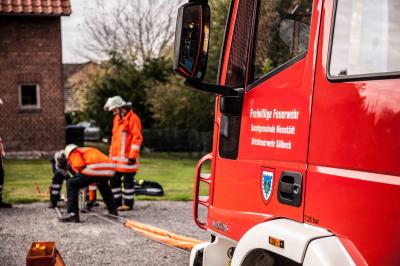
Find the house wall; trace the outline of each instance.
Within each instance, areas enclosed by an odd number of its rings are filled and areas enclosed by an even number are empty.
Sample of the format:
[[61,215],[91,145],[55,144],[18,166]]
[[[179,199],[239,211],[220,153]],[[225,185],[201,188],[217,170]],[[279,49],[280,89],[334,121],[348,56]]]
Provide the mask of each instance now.
[[[62,69],[61,34],[60,17],[10,16],[0,16],[0,96],[4,103],[0,108],[0,132],[7,152],[29,152],[33,151],[47,153],[63,148],[65,144],[65,126]],[[18,87],[19,83],[37,83],[40,88],[40,109],[23,110],[19,107],[19,100]]]

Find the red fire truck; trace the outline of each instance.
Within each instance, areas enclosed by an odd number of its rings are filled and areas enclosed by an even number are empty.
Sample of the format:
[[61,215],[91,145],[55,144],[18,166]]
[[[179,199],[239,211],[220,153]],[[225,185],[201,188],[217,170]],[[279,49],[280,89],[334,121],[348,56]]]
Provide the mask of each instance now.
[[[191,252],[190,265],[367,265],[400,265],[400,1],[392,0],[232,0],[228,17],[220,60],[218,84],[202,83],[207,63],[211,11],[206,1],[190,1],[179,8],[176,33],[174,70],[185,78],[187,84],[197,89],[217,94],[214,127],[214,142],[212,152],[201,159],[197,166],[193,215],[197,225],[212,235],[210,242],[196,246]],[[208,161],[212,171],[206,175],[201,167]],[[201,219],[199,207],[207,208],[206,219]]]

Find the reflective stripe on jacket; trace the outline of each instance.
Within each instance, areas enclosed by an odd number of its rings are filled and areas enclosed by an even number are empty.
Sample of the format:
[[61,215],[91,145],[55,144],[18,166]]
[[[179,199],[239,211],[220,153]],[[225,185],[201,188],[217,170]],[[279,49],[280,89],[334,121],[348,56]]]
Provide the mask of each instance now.
[[[138,171],[138,162],[140,147],[143,139],[141,131],[142,130],[141,125],[140,119],[133,111],[128,111],[122,119],[117,115],[114,117],[112,135],[112,139],[109,153],[111,159],[116,165],[116,171],[125,173],[134,172]],[[129,165],[128,163],[128,159],[136,159],[136,163]]]
[[71,152],[68,158],[68,162],[74,172],[83,174],[89,176],[93,176],[110,177],[114,176],[115,172],[115,165],[106,155],[102,153],[98,150],[94,148],[88,147],[83,148],[77,148]]

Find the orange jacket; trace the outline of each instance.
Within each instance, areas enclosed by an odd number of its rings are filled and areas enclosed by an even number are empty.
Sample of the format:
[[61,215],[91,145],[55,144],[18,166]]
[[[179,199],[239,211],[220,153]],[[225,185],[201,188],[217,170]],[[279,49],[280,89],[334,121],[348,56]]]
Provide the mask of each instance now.
[[70,153],[68,157],[68,162],[74,172],[83,174],[89,176],[93,176],[110,177],[114,176],[115,172],[115,165],[106,155],[102,153],[98,150],[94,148],[88,147],[83,148],[77,148]]
[[[113,125],[111,146],[109,151],[110,157],[115,164],[116,162],[116,171],[125,173],[136,172],[138,169],[138,160],[139,156],[140,146],[143,140],[141,129],[142,131],[140,119],[133,111],[128,111],[122,119],[117,114],[114,118]],[[130,165],[128,163],[128,159],[136,159],[136,164]]]

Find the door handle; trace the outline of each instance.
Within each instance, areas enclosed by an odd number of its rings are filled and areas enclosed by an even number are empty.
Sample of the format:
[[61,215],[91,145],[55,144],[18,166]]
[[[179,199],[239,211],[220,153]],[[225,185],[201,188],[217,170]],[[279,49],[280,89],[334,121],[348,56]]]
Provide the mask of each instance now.
[[282,193],[291,195],[292,193],[293,195],[293,184],[282,181],[280,181],[280,190],[278,190]]
[[301,173],[288,171],[283,171],[280,177],[278,191],[278,198],[279,202],[285,204],[300,207],[302,198],[302,177]]

